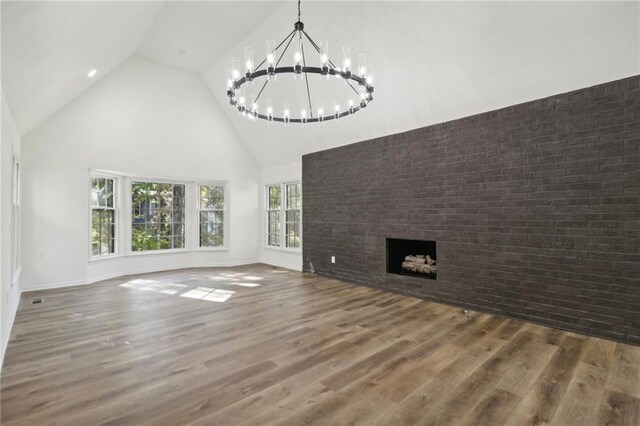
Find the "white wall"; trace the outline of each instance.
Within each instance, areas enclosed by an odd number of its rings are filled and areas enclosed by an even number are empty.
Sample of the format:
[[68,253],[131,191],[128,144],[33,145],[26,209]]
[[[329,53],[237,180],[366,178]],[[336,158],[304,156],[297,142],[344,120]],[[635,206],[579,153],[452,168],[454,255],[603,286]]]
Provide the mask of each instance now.
[[[301,181],[302,171],[302,162],[299,161],[288,164],[262,169],[260,175],[260,194],[259,217],[260,239],[260,262],[283,267],[296,270],[302,270],[302,253],[299,251],[294,251],[267,247],[265,243],[266,225],[265,213],[266,185],[277,183]],[[303,231],[303,245],[304,243],[304,229]],[[304,192],[302,195],[304,199]],[[304,210],[302,214],[304,217]]]
[[[202,79],[198,76],[134,56],[70,104],[23,138],[23,223],[28,224],[23,230],[23,290],[90,282],[109,277],[132,273],[192,266],[233,265],[258,261],[258,226],[255,219],[259,196],[258,169],[255,161],[220,110]],[[230,212],[229,251],[197,251],[171,254],[165,253],[89,262],[88,172],[91,168],[124,172],[144,176],[228,181]]]
[[11,328],[18,304],[20,295],[20,276],[13,276],[12,265],[12,197],[13,193],[12,186],[13,157],[20,158],[21,141],[10,110],[5,99],[4,90],[2,90],[1,119],[0,160],[0,269],[0,296],[1,300],[0,307],[0,368],[3,359]]

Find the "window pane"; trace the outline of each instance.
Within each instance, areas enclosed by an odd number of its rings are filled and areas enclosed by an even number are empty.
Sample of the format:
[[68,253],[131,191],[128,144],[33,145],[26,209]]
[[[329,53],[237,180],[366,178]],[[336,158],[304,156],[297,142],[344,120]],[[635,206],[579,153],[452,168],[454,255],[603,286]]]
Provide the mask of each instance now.
[[93,209],[92,212],[91,239],[92,255],[97,256],[111,254],[115,252],[115,211],[110,209]]
[[286,212],[286,246],[292,248],[300,248],[300,210],[292,210]]
[[[113,207],[113,179],[101,178],[91,178],[91,203],[92,207]],[[111,201],[111,205],[109,206],[107,201],[108,195],[110,195]],[[110,182],[110,188],[107,187],[107,182]]]
[[280,246],[281,222],[281,214],[280,209],[276,211],[267,211],[267,244],[271,246]]
[[293,184],[285,184],[286,190],[286,209],[301,209],[301,200],[300,183],[295,183]]
[[224,245],[224,211],[200,211],[200,247],[219,247]]
[[105,199],[106,204],[105,205],[110,208],[114,208],[114,180],[112,179],[105,179],[106,183],[105,195],[106,201]]
[[267,186],[268,192],[268,209],[281,209],[281,186],[279,185]]
[[185,186],[167,183],[143,182],[132,182],[132,251],[161,250],[175,248],[184,248],[184,236],[185,232],[184,221],[185,211],[184,202]]
[[224,186],[200,186],[200,209],[213,209],[220,210],[224,209]]

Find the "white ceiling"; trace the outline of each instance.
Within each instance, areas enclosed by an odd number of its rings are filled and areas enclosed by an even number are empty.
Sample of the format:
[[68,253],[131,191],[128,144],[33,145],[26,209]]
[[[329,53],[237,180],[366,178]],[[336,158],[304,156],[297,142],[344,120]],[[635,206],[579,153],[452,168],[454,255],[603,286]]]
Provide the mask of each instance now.
[[[214,97],[256,158],[265,166],[298,161],[303,154],[469,115],[640,73],[640,2],[329,2],[302,2],[302,18],[309,33],[318,41],[329,41],[330,56],[339,63],[342,44],[351,44],[353,60],[363,51],[375,68],[375,100],[364,112],[337,122],[302,127],[248,123],[228,106],[225,95],[225,72],[231,56],[242,56],[244,46],[253,46],[258,60],[266,39],[280,40],[291,30],[296,17],[296,2],[2,2],[2,85],[19,130],[24,135],[134,54],[204,76]],[[343,106],[352,95],[339,81],[311,80],[312,98],[331,111],[335,99]],[[296,82],[295,92],[282,90],[285,79],[280,79],[263,93],[262,102],[271,99],[277,111],[286,99],[292,109],[299,110],[306,93],[301,81]],[[93,80],[85,75],[94,67],[99,73]]]
[[201,73],[229,50],[237,41],[242,40],[250,29],[255,27],[280,5],[274,2],[200,2],[179,2],[167,3],[148,30],[144,39],[136,51],[139,55],[170,66],[197,73]]
[[[229,66],[229,57],[223,58],[204,73],[205,79],[240,135],[263,167],[297,161],[307,153],[446,121],[634,75],[640,74],[640,2],[321,2],[303,3],[302,18],[306,30],[317,40],[328,40],[330,56],[340,59],[342,43],[350,43],[353,61],[363,51],[374,67],[375,99],[366,110],[351,117],[319,125],[296,126],[267,125],[261,120],[249,123],[228,105],[225,94],[225,67]],[[245,45],[261,50],[267,37],[278,38],[292,26],[294,5],[288,3],[232,49],[234,55],[241,56]],[[305,106],[305,93],[295,96],[280,89],[285,85],[274,85],[275,90],[261,97],[262,105],[271,96],[275,110],[282,110],[278,91],[289,97],[291,109],[297,111]],[[322,99],[327,84],[320,80],[310,81],[313,99]],[[346,89],[335,98],[342,106],[352,94]],[[330,111],[334,106],[325,100],[323,108]]]
[[[162,5],[161,3],[141,2],[15,2],[3,1],[1,5],[2,11],[2,85],[18,129],[23,136],[98,81],[135,52]],[[86,75],[91,69],[97,69],[98,73],[92,80]]]

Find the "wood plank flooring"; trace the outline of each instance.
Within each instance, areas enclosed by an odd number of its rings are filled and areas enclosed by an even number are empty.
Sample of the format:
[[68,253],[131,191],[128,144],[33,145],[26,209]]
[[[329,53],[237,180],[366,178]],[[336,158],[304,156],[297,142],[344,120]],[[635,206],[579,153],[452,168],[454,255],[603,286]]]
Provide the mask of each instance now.
[[[262,265],[228,268],[192,269],[125,277],[92,285],[23,294],[3,367],[1,389],[1,425],[186,425],[329,424],[397,425],[406,424],[453,425],[640,425],[640,347],[570,333],[487,314],[473,313],[468,317],[459,309],[333,280]],[[43,297],[43,304],[30,304],[32,297]]]

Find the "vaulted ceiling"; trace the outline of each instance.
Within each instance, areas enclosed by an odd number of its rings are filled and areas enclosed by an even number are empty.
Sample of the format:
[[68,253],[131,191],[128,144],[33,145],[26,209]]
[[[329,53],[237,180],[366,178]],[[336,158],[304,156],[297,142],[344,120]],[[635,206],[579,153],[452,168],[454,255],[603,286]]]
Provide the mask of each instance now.
[[[135,52],[162,5],[158,3],[94,2],[6,2],[1,3],[2,15],[2,85],[19,131],[23,136],[114,69]],[[87,77],[88,72],[93,69],[99,70],[93,80]]]
[[[248,123],[225,103],[225,72],[231,56],[242,56],[244,46],[253,46],[257,57],[263,53],[266,39],[281,39],[291,30],[296,17],[296,4],[291,2],[2,2],[2,85],[20,133],[26,134],[134,54],[203,76],[220,106],[243,140],[264,167],[296,161],[305,153],[444,121],[640,73],[640,4],[636,2],[328,2],[302,2],[302,18],[309,33],[319,41],[328,41],[330,57],[340,58],[342,44],[350,44],[353,56],[365,51],[375,70],[375,99],[365,111],[350,118],[319,126],[269,125],[263,122]],[[270,86],[261,99],[271,101],[277,111],[287,101],[292,109],[307,108],[300,80],[287,91],[284,77]],[[315,104],[332,111],[334,103],[345,105],[352,94],[339,82],[309,81]],[[86,76],[91,68],[99,71],[93,79]]]

